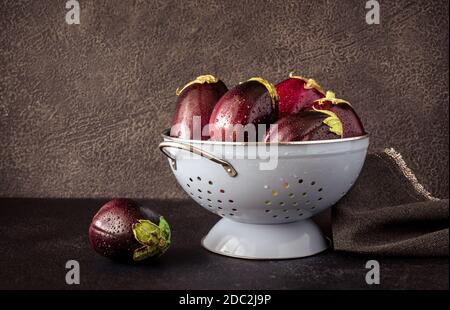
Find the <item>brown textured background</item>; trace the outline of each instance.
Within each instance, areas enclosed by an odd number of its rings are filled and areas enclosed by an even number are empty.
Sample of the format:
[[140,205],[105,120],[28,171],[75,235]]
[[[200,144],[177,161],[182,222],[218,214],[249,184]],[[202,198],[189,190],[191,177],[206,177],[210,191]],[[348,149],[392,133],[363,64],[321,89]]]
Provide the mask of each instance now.
[[369,26],[365,22],[365,1],[306,1],[295,0],[273,1],[122,1],[81,0],[81,25],[65,24],[65,1],[31,1],[1,0],[0,9],[0,196],[55,197],[99,197],[118,196],[141,197],[184,197],[172,176],[167,163],[156,147],[161,139],[159,133],[169,125],[175,106],[175,89],[200,74],[216,74],[231,86],[252,76],[261,75],[275,82],[285,78],[291,69],[298,68],[305,75],[316,78],[324,87],[335,90],[339,96],[348,99],[356,107],[372,137],[371,148],[393,147],[400,151],[425,187],[438,196],[448,198],[448,1],[381,1],[381,24]]

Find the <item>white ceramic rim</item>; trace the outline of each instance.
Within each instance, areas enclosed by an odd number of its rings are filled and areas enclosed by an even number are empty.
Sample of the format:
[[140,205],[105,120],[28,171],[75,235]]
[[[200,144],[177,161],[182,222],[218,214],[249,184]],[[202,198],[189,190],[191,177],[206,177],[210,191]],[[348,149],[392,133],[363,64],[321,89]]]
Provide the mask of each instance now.
[[199,140],[194,140],[171,137],[169,134],[171,129],[165,129],[161,134],[164,139],[176,142],[187,144],[195,144],[218,145],[232,145],[236,146],[249,145],[255,146],[262,145],[304,145],[325,144],[329,144],[342,143],[350,141],[363,140],[370,137],[368,133],[364,135],[355,137],[334,139],[324,140],[302,141],[282,142],[271,143],[265,142],[237,142],[221,141]]

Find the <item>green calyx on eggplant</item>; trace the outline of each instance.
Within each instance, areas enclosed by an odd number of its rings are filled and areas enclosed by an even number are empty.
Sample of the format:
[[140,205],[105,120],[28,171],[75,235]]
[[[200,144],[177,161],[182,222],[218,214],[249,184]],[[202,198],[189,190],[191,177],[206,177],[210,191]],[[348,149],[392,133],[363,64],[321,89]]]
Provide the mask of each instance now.
[[276,89],[271,83],[264,79],[259,77],[254,77],[245,82],[241,83],[224,94],[215,107],[211,115],[210,122],[210,139],[216,141],[261,141],[268,126],[277,119],[278,113],[278,95]]
[[207,140],[209,136],[208,128],[204,129],[209,122],[211,114],[216,104],[219,100],[228,90],[225,84],[220,80],[212,75],[202,75],[175,91],[178,97],[175,114],[172,121],[172,125],[170,133],[172,137],[187,139],[196,139]]

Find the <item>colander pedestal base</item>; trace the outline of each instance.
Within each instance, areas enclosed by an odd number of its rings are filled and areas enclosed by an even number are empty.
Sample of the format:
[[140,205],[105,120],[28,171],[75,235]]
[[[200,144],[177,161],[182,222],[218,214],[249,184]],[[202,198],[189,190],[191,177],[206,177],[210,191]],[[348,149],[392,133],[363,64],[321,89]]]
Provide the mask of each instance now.
[[305,257],[313,255],[323,251],[328,248],[330,242],[325,238],[316,224],[310,219],[303,220],[295,222],[282,224],[250,224],[237,222],[224,218],[216,224],[202,240],[202,245],[208,250],[215,253],[227,256],[248,259],[285,259]]

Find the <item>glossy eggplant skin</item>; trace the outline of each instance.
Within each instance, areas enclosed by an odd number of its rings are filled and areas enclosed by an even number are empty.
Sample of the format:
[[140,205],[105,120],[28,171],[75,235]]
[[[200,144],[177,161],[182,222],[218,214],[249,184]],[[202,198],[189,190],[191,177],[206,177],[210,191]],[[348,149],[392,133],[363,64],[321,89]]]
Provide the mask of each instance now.
[[[255,80],[250,80],[240,84],[223,95],[212,112],[210,120],[210,139],[216,141],[229,141],[233,142],[240,141],[259,141],[263,139],[264,131],[258,133],[258,125],[265,125],[268,129],[270,124],[276,120],[278,110],[276,101],[270,93],[267,87]],[[247,126],[255,129],[252,135],[244,131],[244,126],[251,124],[255,126]]]
[[[228,90],[225,84],[220,80],[213,83],[195,83],[186,88],[179,94],[176,110],[172,122],[170,136],[186,139],[198,139],[205,140],[209,139],[208,130],[203,131],[203,129],[209,122],[211,114],[216,104],[222,96]],[[200,117],[201,128],[194,132],[194,117]],[[198,136],[193,136],[198,134]]]
[[325,124],[323,122],[327,116],[321,113],[314,111],[304,111],[299,113],[286,116],[278,120],[270,129],[264,137],[264,141],[273,143],[282,142],[302,141],[321,140],[336,139],[340,138],[339,136],[329,130],[329,127]]
[[313,103],[314,101],[324,97],[324,94],[315,88],[307,88],[306,83],[304,80],[296,78],[289,78],[277,84],[276,87],[277,93],[279,97],[279,117],[280,119],[286,116],[297,113],[305,109],[309,105]]
[[342,123],[343,127],[343,134],[342,138],[345,138],[361,136],[366,134],[363,124],[359,117],[355,111],[350,105],[343,103],[337,104],[333,104],[329,101],[326,101],[320,104],[316,102],[307,106],[305,110],[321,109],[328,110],[334,113],[338,116]]
[[127,262],[131,262],[135,250],[142,246],[135,238],[133,232],[133,224],[137,224],[139,219],[146,219],[159,226],[160,216],[149,209],[142,207],[134,201],[129,199],[113,199],[102,206],[93,218],[89,230],[89,237],[91,245],[95,251],[104,256],[116,260]]

